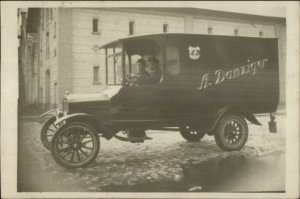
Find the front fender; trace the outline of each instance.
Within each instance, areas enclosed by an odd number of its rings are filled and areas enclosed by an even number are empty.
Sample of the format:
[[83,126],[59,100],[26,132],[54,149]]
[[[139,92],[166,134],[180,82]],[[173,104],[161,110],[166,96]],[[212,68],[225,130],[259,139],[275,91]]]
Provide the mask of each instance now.
[[57,117],[58,117],[62,115],[62,112],[58,109],[54,109],[50,110],[40,115],[40,117],[43,117],[47,115],[53,115]]
[[76,114],[72,114],[66,115],[58,119],[54,122],[54,125],[56,125],[64,121],[87,121],[87,120],[94,125],[98,123],[99,123],[92,115],[84,113],[74,113]]
[[104,129],[102,125],[102,122],[98,120],[92,115],[84,113],[76,113],[74,114],[69,114],[57,119],[54,123],[54,125],[58,125],[59,123],[66,122],[83,122],[88,123],[94,126],[95,129],[100,132],[103,133],[103,137],[104,137],[109,140],[110,139],[113,137],[113,133],[111,131],[107,131],[107,129]]

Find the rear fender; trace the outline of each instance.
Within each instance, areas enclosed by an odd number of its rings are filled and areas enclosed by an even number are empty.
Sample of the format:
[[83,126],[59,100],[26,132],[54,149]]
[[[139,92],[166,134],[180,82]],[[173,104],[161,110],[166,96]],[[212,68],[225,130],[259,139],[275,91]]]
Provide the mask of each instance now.
[[262,125],[257,119],[254,115],[255,114],[249,113],[243,113],[242,115],[250,122],[256,125]]
[[229,107],[225,107],[221,109],[216,112],[212,115],[211,120],[213,122],[209,122],[210,124],[209,123],[208,127],[206,131],[209,133],[207,134],[213,134],[213,132],[221,118],[225,113],[229,112],[230,108]]
[[224,107],[216,112],[212,117],[212,121],[208,127],[206,131],[209,133],[207,134],[213,134],[213,132],[217,126],[217,125],[222,117],[226,114],[229,113],[233,113],[242,115],[244,117],[250,122],[256,125],[261,125],[261,124],[257,119],[252,113],[248,113],[244,111],[241,109],[230,107]]

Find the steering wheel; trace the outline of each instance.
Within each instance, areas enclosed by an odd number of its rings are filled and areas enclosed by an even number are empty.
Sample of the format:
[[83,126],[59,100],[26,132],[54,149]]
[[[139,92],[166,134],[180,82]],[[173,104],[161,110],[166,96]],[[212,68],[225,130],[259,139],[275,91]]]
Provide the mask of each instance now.
[[133,73],[130,73],[126,74],[124,81],[126,85],[127,84],[130,86],[136,85],[136,79],[139,77],[135,74]]
[[138,76],[134,73],[127,73],[126,76],[127,79],[130,80]]

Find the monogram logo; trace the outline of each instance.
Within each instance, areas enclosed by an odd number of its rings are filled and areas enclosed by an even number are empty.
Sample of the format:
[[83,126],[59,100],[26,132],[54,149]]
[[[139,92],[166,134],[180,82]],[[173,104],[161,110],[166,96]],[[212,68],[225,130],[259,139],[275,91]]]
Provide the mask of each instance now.
[[189,58],[193,60],[196,60],[200,58],[200,48],[199,46],[195,47],[189,46],[188,51],[189,49]]

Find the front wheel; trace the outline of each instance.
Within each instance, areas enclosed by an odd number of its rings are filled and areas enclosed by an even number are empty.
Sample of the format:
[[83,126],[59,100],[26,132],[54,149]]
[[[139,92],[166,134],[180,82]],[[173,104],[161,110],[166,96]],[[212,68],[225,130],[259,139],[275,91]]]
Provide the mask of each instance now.
[[225,114],[221,119],[216,129],[216,131],[214,137],[217,144],[220,148],[226,151],[229,151],[238,150],[242,148],[246,142],[248,137],[248,127],[246,122],[242,116],[233,114]]
[[86,166],[90,164],[95,159],[98,154],[100,146],[100,142],[95,128],[89,124],[84,123],[80,122],[71,122],[73,123],[68,123],[57,130],[57,131],[53,137],[51,144],[51,149],[52,155],[56,162],[61,165],[67,168],[77,168]]
[[180,127],[180,133],[184,139],[185,139],[190,142],[195,142],[200,140],[201,139],[205,136],[205,132],[198,129],[194,129],[189,126],[183,126],[185,127]]

